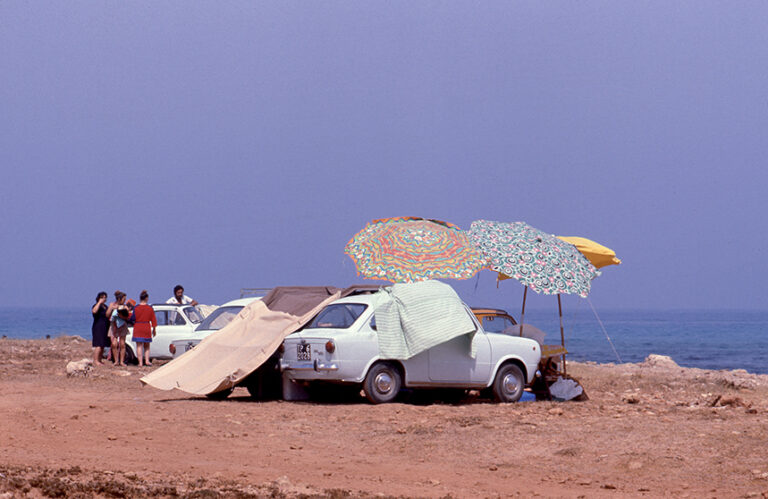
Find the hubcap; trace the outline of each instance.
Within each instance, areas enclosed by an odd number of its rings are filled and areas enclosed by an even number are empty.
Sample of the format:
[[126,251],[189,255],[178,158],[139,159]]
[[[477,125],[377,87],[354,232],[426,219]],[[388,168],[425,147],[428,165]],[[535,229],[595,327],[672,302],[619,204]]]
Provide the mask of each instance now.
[[503,387],[505,392],[511,395],[516,393],[519,388],[519,384],[517,378],[511,374],[507,374],[504,378],[503,383]]
[[376,375],[374,382],[374,384],[378,392],[385,394],[391,391],[392,387],[392,378],[389,373],[383,372]]

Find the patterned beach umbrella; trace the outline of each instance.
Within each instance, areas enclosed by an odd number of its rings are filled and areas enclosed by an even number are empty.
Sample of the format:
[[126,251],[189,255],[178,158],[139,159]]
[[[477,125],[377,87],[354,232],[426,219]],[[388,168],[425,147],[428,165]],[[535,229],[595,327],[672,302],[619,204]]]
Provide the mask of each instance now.
[[466,233],[451,223],[413,217],[398,217],[372,221],[363,229],[352,237],[345,247],[345,252],[354,260],[359,274],[367,278],[388,280],[394,282],[410,282],[441,278],[468,279],[487,264],[481,253],[469,240]]
[[601,274],[575,246],[553,235],[545,233],[522,222],[508,223],[480,220],[472,223],[469,232],[469,238],[483,253],[488,260],[492,270],[498,271],[500,275],[517,279],[526,286],[539,293],[548,294],[577,294],[585,298],[590,290],[592,279]]

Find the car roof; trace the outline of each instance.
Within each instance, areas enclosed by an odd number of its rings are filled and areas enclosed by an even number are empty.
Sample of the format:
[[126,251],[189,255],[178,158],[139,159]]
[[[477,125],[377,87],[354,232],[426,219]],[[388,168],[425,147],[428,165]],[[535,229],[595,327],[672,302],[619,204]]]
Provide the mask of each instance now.
[[382,292],[375,292],[377,293],[363,294],[357,294],[344,297],[331,302],[331,304],[356,303],[368,304],[369,305],[377,303]]
[[490,314],[507,315],[511,315],[503,309],[472,307],[473,313],[478,314]]
[[262,298],[261,296],[253,296],[251,297],[239,298],[225,303],[221,305],[221,307],[230,306],[245,306],[253,302]]

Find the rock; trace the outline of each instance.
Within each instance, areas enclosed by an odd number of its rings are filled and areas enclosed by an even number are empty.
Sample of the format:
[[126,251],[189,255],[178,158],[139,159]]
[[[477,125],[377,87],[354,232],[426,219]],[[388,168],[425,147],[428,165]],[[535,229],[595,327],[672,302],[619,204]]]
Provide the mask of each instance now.
[[715,407],[723,407],[727,406],[734,407],[743,407],[748,408],[752,405],[743,401],[740,397],[726,396],[717,396],[710,404],[710,406]]
[[89,374],[93,367],[92,360],[85,358],[79,361],[72,361],[67,364],[66,368],[67,376],[80,376],[85,377]]
[[644,367],[661,368],[677,368],[681,367],[668,356],[654,354],[650,354],[641,365]]
[[551,415],[561,415],[563,414],[563,410],[560,408],[551,408],[553,409],[549,409],[548,413]]
[[629,404],[638,404],[640,401],[639,397],[636,394],[632,393],[626,393],[622,395],[622,401]]
[[719,373],[715,375],[718,382],[728,388],[743,389],[753,389],[757,387],[758,383],[756,376],[750,374],[742,370],[734,370],[734,371]]

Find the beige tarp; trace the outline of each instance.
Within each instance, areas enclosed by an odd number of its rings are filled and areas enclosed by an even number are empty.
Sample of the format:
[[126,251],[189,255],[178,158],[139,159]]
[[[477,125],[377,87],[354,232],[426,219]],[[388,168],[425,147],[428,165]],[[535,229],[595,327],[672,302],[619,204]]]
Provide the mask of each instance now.
[[314,293],[312,300],[297,299],[295,293],[291,293],[289,288],[276,288],[269,295],[246,306],[230,324],[200,342],[195,348],[142,378],[142,382],[159,389],[168,390],[176,388],[192,394],[204,395],[227,389],[236,385],[263,364],[277,349],[286,336],[303,326],[325,306],[342,295],[334,288],[314,288],[326,291]]

